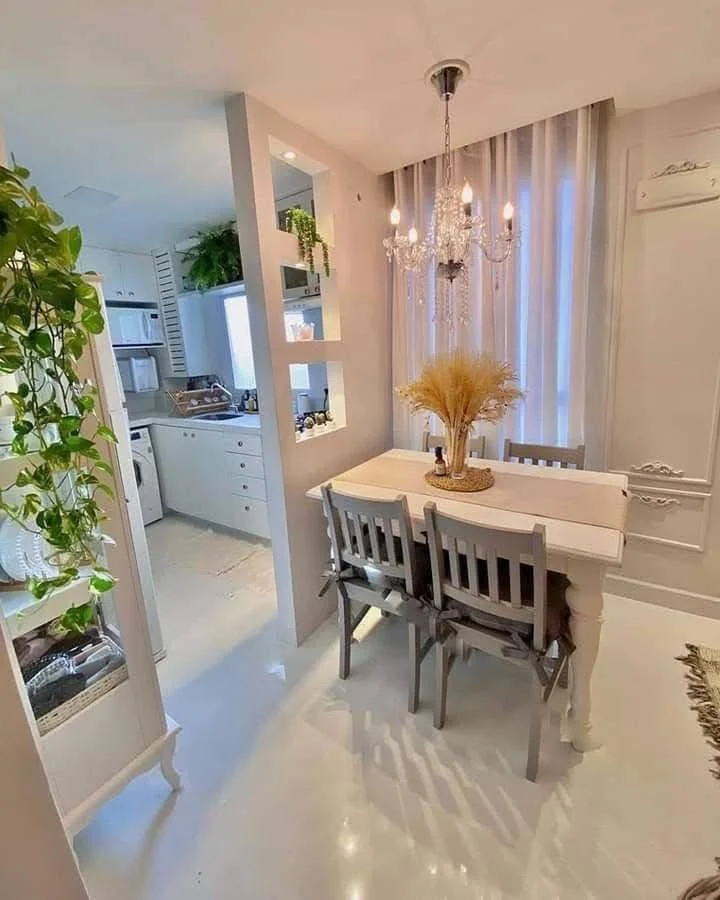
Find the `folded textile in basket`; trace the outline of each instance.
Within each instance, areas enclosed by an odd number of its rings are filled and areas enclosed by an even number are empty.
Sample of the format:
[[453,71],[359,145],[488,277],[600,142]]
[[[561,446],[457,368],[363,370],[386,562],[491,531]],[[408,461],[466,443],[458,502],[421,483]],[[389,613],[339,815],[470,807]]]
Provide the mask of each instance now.
[[37,720],[57,707],[74,697],[85,689],[87,680],[84,675],[73,673],[62,676],[56,681],[47,684],[42,687],[34,694],[30,696],[30,703]]

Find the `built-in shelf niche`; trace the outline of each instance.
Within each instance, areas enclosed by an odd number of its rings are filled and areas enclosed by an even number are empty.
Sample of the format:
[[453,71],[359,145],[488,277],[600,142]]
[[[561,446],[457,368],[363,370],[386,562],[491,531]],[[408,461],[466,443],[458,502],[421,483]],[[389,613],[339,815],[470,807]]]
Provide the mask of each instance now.
[[[331,420],[325,423],[318,422],[311,428],[296,431],[295,435],[298,442],[332,433],[346,425],[345,391],[344,387],[342,363],[335,361],[320,361],[316,362],[290,364],[290,383],[293,396],[293,407],[297,421],[310,416],[317,419],[317,414],[330,410]],[[325,394],[327,388],[327,403]]]
[[297,343],[308,343],[322,341],[337,341],[341,338],[340,315],[335,280],[332,273],[329,279],[323,273],[319,275],[319,293],[306,294],[295,291],[299,296],[287,296],[293,293],[288,287],[289,280],[281,270],[281,282],[284,288],[283,311],[285,318],[285,334],[288,342]]

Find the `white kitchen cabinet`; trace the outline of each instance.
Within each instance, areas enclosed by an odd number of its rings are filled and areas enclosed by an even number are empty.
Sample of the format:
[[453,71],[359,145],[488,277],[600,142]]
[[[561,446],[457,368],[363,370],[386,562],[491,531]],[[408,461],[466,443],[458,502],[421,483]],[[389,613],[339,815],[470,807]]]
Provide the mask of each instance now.
[[168,509],[262,537],[269,537],[265,484],[261,453],[262,447],[260,435],[239,431],[229,426],[226,430],[207,429],[189,422],[180,424],[153,424],[153,442],[160,481],[164,507]]
[[77,265],[78,270],[82,272],[95,272],[103,278],[103,292],[106,302],[117,300],[122,301],[124,297],[124,287],[120,253],[102,248],[88,246],[82,248]]
[[121,267],[125,293],[125,300],[131,303],[136,302],[157,302],[157,293],[153,260],[150,255],[135,253],[121,253]]
[[157,304],[158,298],[153,259],[150,255],[87,246],[82,249],[77,263],[78,270],[82,272],[93,271],[103,277],[103,292],[107,302],[117,302],[129,305],[136,303],[141,304]]
[[189,423],[184,427],[156,425],[153,430],[153,443],[158,464],[163,501],[166,507],[182,513],[217,522],[217,494],[222,492],[222,453],[221,434],[196,428]]
[[193,468],[192,452],[186,431],[170,426],[155,425],[152,431],[152,440],[160,482],[163,504],[164,508],[191,515],[195,514],[195,503],[192,474]]

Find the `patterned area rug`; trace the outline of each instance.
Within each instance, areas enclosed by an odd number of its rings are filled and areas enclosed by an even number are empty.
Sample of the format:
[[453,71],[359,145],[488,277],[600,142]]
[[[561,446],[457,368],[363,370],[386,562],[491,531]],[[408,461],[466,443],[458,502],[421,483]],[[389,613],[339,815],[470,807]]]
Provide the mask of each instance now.
[[687,656],[677,658],[687,666],[688,694],[692,702],[692,708],[697,714],[702,730],[715,753],[711,770],[716,778],[720,779],[720,650],[690,644],[686,644]]
[[[691,707],[697,714],[702,730],[716,754],[713,758],[712,774],[720,780],[720,650],[690,644],[686,644],[687,655],[677,658],[687,666],[688,695],[692,702]],[[680,895],[679,900],[720,900],[720,874],[699,880]],[[715,861],[720,869],[720,856]]]

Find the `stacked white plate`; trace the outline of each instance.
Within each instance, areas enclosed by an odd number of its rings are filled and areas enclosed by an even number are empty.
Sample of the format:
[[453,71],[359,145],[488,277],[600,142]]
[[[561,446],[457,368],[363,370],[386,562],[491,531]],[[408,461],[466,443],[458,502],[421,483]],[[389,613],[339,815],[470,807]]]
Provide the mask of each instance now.
[[10,518],[6,518],[0,527],[0,565],[3,571],[0,575],[0,580],[23,582],[30,577],[47,578],[58,574],[58,568],[47,561],[53,550],[40,534],[31,532]]

